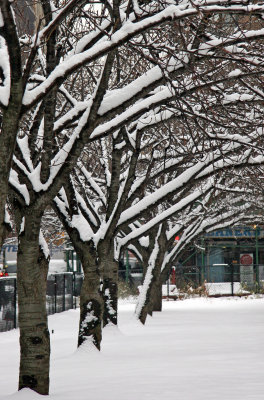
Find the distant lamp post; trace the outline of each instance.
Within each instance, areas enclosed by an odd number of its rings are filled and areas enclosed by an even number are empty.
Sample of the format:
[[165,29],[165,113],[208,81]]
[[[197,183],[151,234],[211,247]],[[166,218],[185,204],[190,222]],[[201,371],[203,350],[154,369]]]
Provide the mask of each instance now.
[[127,249],[126,251],[126,274],[125,279],[127,285],[129,281],[129,254]]
[[253,227],[255,231],[255,252],[256,270],[256,280],[258,286],[259,284],[259,245],[258,240],[259,232],[259,228],[255,223]]
[[256,262],[257,266],[259,263],[259,256],[258,252],[259,248],[258,243],[259,227],[256,225],[253,226],[253,227],[255,231],[255,250],[256,258],[255,256]]

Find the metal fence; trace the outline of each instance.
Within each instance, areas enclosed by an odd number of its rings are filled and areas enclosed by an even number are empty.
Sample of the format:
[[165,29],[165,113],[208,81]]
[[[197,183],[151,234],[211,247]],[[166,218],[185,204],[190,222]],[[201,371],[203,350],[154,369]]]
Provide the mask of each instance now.
[[0,278],[0,332],[7,331],[17,327],[17,321],[16,290],[16,278],[2,277],[4,278]]
[[187,291],[199,294],[205,293],[210,296],[233,295],[246,295],[252,293],[263,292],[264,288],[264,265],[259,265],[219,264],[213,264],[215,265],[197,266],[184,266],[180,265],[173,267],[171,279],[176,285],[179,291]]
[[[82,274],[70,273],[61,273],[59,274],[48,275],[47,284],[46,306],[48,315],[64,311],[78,307],[79,298],[83,279]],[[16,278],[2,277],[4,278],[0,278],[0,332],[8,331],[17,327],[17,303]]]
[[134,268],[132,269],[127,269],[129,270],[123,269],[119,269],[118,273],[118,277],[120,281],[126,282],[130,287],[136,287],[142,284],[143,282],[143,272],[142,268]]
[[81,288],[83,277],[81,274],[78,274],[69,272],[68,273],[49,275],[47,282],[47,294],[46,298],[47,310],[48,315],[50,315],[78,307],[78,299],[80,295]]

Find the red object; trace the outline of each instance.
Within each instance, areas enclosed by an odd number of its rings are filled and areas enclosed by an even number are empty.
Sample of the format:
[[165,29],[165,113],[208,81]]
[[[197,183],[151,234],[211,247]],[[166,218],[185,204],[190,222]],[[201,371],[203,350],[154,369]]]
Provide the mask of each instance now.
[[172,268],[170,280],[171,282],[171,284],[175,285],[176,283],[176,273],[175,268]]
[[6,272],[1,271],[0,273],[0,277],[7,276],[8,276],[8,273]]
[[175,239],[175,241],[179,241],[180,237],[178,236],[176,236]]
[[251,255],[249,254],[245,254],[241,257],[240,262],[240,264],[245,265],[252,265],[253,263],[253,259]]

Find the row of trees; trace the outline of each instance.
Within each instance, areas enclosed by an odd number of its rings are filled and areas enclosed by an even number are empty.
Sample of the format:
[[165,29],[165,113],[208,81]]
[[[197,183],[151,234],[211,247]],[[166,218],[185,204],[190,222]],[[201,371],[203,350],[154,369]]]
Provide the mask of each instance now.
[[[145,270],[145,281],[136,313],[143,323],[147,314],[160,307],[160,290],[162,281],[171,263],[200,233],[223,224],[231,224],[241,220],[250,221],[259,214],[253,189],[245,191],[245,178],[254,167],[263,165],[263,19],[264,5],[233,0],[191,1],[103,1],[65,0],[32,2],[29,15],[34,15],[35,32],[22,31],[21,12],[15,1],[0,0],[0,68],[1,72],[0,101],[2,119],[0,141],[0,238],[2,244],[12,215],[18,237],[18,293],[21,354],[19,388],[28,387],[42,394],[48,394],[50,349],[46,310],[46,279],[48,271],[49,253],[41,227],[46,207],[53,207],[70,238],[83,266],[84,280],[81,296],[80,326],[78,344],[91,341],[99,350],[102,338],[102,324],[117,324],[117,283],[119,254],[125,248],[131,247],[142,260]],[[174,235],[180,235],[180,241],[173,247]],[[258,193],[258,206],[262,195]]]

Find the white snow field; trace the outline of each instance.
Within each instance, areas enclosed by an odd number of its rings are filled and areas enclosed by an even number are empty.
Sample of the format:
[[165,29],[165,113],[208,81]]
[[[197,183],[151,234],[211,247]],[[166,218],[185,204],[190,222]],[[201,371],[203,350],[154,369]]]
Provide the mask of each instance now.
[[[141,326],[134,318],[135,304],[127,303],[119,304],[120,323],[119,330],[110,326],[104,332],[103,344],[101,353],[87,346],[76,350],[78,319],[78,310],[73,310],[51,316],[49,321],[52,343],[51,380],[50,396],[45,398],[56,400],[149,400],[252,400],[264,398],[264,298],[225,298],[213,299],[200,298],[181,301],[163,301],[163,313],[155,313],[152,318],[148,318],[146,326]],[[11,400],[16,399],[23,400],[42,399],[43,397],[27,389],[16,392],[19,360],[18,333],[16,330],[0,334],[0,400],[6,399]]]

